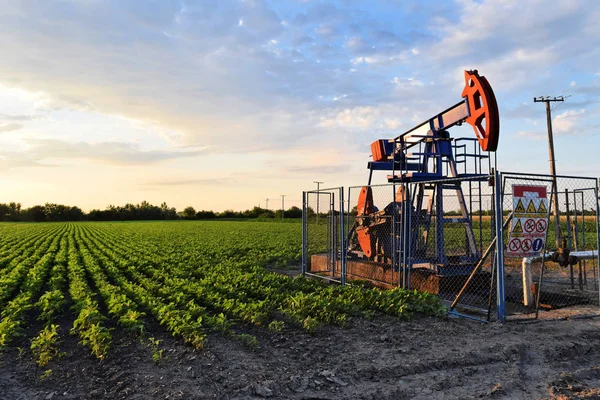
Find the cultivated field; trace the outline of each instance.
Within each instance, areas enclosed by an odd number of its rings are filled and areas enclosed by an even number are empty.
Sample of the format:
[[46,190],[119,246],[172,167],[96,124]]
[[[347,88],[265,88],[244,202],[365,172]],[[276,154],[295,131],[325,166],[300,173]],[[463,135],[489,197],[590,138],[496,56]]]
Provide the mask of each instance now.
[[388,291],[334,286],[268,271],[297,269],[300,256],[300,223],[220,222],[179,222],[0,224],[0,398],[16,399],[87,398],[339,398],[462,398],[477,397],[536,398],[552,396],[593,394],[600,380],[600,338],[597,321],[578,321],[503,326],[444,319],[442,306],[434,296],[401,290]]

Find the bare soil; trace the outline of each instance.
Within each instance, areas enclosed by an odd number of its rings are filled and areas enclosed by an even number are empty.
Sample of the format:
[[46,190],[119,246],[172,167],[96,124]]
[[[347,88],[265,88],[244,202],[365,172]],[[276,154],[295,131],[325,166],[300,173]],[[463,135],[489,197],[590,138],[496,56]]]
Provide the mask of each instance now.
[[[160,326],[150,327],[154,337],[162,340],[163,357],[157,363],[152,360],[153,350],[139,340],[115,331],[111,355],[103,361],[94,360],[87,349],[77,344],[77,338],[67,334],[71,321],[62,321],[63,341],[60,348],[67,354],[47,367],[53,370],[47,378],[41,379],[44,369],[37,368],[32,360],[27,340],[23,339],[0,356],[0,399],[234,399],[270,398],[275,399],[467,399],[471,398],[518,399],[600,399],[600,319],[595,319],[483,324],[469,320],[422,318],[407,322],[379,315],[374,320],[355,319],[345,328],[327,326],[312,335],[295,328],[287,328],[280,333],[242,327],[243,331],[256,335],[260,344],[257,349],[232,336],[211,335],[204,350],[196,351],[177,338],[172,338]],[[40,326],[33,326],[27,334],[30,338]]]

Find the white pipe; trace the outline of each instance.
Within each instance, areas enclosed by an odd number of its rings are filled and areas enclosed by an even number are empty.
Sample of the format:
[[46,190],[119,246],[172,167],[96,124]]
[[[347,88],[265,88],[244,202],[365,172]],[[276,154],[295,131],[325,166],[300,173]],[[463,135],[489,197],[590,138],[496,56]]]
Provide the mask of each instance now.
[[[532,273],[532,263],[542,261],[543,256],[539,256],[523,258],[522,263],[523,285],[523,303],[526,307],[534,304],[532,286],[533,282]],[[580,260],[588,260],[597,259],[598,255],[598,250],[592,250],[588,251],[578,251],[570,252],[569,255],[575,256]],[[552,251],[546,255],[545,259],[550,259],[553,255]]]

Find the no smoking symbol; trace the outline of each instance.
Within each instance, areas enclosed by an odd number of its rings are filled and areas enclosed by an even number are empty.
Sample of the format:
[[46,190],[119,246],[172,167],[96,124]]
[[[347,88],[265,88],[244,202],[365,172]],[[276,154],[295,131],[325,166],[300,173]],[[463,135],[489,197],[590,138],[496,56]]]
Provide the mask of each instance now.
[[522,250],[526,252],[530,250],[532,246],[532,240],[527,238],[522,241],[521,246]]
[[521,247],[521,243],[519,239],[517,238],[513,239],[509,242],[509,250],[513,252],[514,252],[518,251]]
[[537,232],[542,233],[546,231],[547,225],[547,221],[543,219],[541,219],[536,223],[535,228]]
[[524,227],[525,231],[529,233],[533,232],[535,230],[536,226],[536,224],[534,220],[533,219],[529,219],[525,221]]

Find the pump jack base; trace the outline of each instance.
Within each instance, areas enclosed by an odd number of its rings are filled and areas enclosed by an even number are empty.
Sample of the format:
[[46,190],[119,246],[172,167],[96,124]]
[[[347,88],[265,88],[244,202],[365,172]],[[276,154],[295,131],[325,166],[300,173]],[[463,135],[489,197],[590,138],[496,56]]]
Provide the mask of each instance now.
[[[446,295],[456,294],[464,285],[469,275],[465,274],[446,276],[442,276],[427,268],[413,268],[410,280],[410,288],[435,294]],[[370,261],[354,260],[348,260],[347,265],[347,277],[349,281],[354,280],[360,280],[369,282],[377,287],[388,289],[398,287],[399,277],[397,271],[393,271],[391,265],[383,263],[378,263]],[[339,276],[341,269],[341,265],[337,260],[333,273],[328,265],[328,258],[326,254],[317,254],[311,256],[310,273],[331,277]],[[476,275],[467,289],[467,293],[470,288],[478,289],[489,287],[490,278],[490,274],[486,272],[481,272]]]

